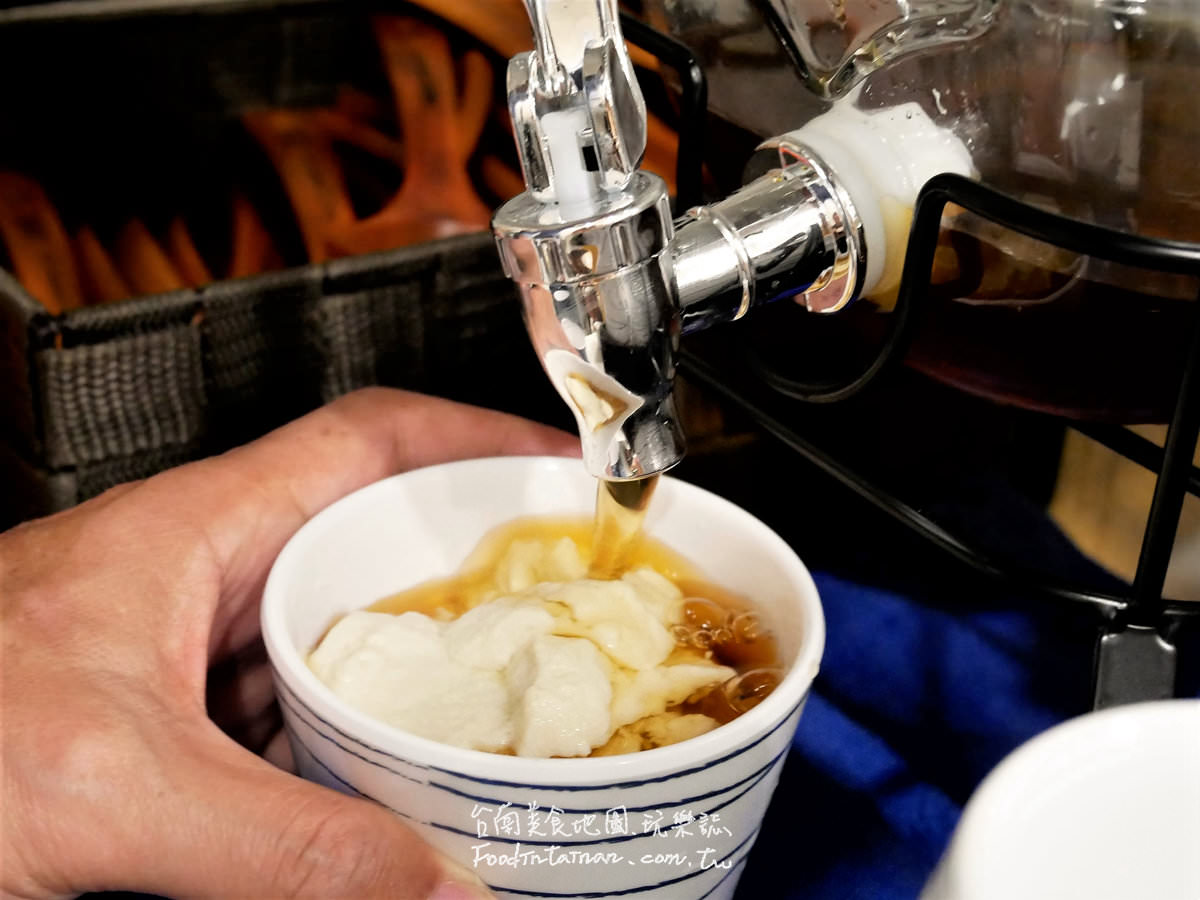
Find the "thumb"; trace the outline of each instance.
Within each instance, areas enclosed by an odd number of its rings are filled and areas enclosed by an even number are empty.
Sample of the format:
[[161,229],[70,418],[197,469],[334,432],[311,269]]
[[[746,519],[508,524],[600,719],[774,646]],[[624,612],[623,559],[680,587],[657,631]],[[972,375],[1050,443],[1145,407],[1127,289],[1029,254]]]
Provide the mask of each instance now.
[[385,897],[403,900],[478,900],[492,896],[474,874],[438,854],[392,813],[368,800],[346,796],[283,772],[231,743],[226,743],[222,740],[187,762],[187,775],[171,802],[163,804],[141,864],[152,866],[145,889],[168,896],[323,897]]

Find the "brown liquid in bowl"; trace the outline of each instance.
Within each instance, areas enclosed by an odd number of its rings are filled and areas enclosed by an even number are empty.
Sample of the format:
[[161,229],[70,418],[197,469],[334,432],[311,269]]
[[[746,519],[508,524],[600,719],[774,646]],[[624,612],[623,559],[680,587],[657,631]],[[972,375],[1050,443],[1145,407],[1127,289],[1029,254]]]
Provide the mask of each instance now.
[[[550,544],[569,537],[584,560],[597,560],[594,547],[600,534],[601,557],[610,568],[613,560],[623,558],[622,571],[648,566],[674,583],[684,594],[684,621],[672,628],[677,646],[666,663],[682,663],[703,658],[730,667],[739,674],[725,683],[703,688],[667,712],[707,715],[723,725],[759,704],[779,682],[783,669],[776,638],[747,599],[704,578],[688,560],[661,543],[635,531],[624,549],[614,552],[610,544],[615,532],[598,527],[588,518],[532,517],[515,520],[486,534],[457,575],[427,582],[377,601],[369,610],[393,614],[416,611],[441,620],[451,620],[495,596],[496,571],[508,548],[518,541],[536,541]],[[619,752],[613,741],[593,751],[592,755]],[[655,744],[643,741],[640,749],[651,749]],[[624,728],[636,731],[636,722]]]

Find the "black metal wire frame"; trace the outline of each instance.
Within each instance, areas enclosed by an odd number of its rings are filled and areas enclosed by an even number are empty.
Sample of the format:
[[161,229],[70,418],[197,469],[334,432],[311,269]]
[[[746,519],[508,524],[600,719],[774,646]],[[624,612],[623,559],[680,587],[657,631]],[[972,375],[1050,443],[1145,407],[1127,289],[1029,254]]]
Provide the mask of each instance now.
[[[1164,599],[1162,590],[1186,491],[1200,489],[1200,473],[1190,462],[1200,429],[1200,302],[1197,298],[1195,332],[1164,449],[1123,429],[1066,423],[1159,474],[1133,588],[1127,596],[1091,591],[1018,570],[955,536],[911,506],[833,458],[792,430],[777,412],[729,384],[729,380],[696,356],[684,353],[680,369],[713,392],[726,398],[772,435],[877,508],[970,567],[1030,595],[1091,604],[1112,626],[1149,625],[1168,631],[1184,621],[1200,622],[1200,604]],[[890,332],[868,368],[833,391],[840,399],[857,393],[903,357],[919,319],[929,287],[944,207],[951,202],[1024,235],[1077,252],[1123,264],[1200,277],[1200,246],[1141,237],[1061,217],[1030,206],[969,179],[947,174],[935,177],[923,189],[916,204],[897,304]]]
[[[1159,445],[1124,427],[1106,424],[1083,422],[1072,422],[1071,427],[1075,430],[1150,471],[1157,473],[1163,469],[1164,451]],[[1187,477],[1187,492],[1200,498],[1200,468],[1193,465]]]
[[[1158,474],[1132,589],[1124,596],[1084,589],[998,561],[953,534],[909,504],[860,475],[800,436],[777,415],[702,359],[684,351],[679,370],[746,413],[764,429],[829,476],[972,569],[1000,581],[1030,597],[1045,597],[1089,606],[1101,616],[1110,635],[1128,626],[1149,627],[1168,635],[1185,623],[1200,624],[1200,603],[1167,600],[1162,593],[1186,492],[1200,496],[1200,471],[1190,461],[1200,435],[1200,299],[1198,295],[1193,335],[1164,449],[1122,428],[1067,421],[1068,425]],[[838,402],[861,392],[905,356],[926,301],[945,206],[951,202],[1020,234],[1067,250],[1124,265],[1200,278],[1200,245],[1130,234],[1052,214],[959,175],[943,174],[930,179],[917,198],[897,301],[888,334],[866,369],[839,383],[816,385],[790,384],[764,379],[774,390],[812,402]],[[703,131],[707,112],[707,83],[693,53],[684,44],[623,13],[621,22],[627,39],[675,69],[682,89],[677,166],[677,202],[680,209],[702,202]]]
[[704,130],[707,113],[707,80],[691,49],[671,36],[662,33],[626,13],[621,13],[621,25],[624,36],[631,43],[647,51],[673,69],[679,79],[681,91],[681,102],[676,171],[676,208],[681,211],[703,203],[702,174],[704,151]]
[[[914,311],[927,296],[944,208],[951,202],[1013,231],[1066,250],[1123,265],[1200,278],[1200,245],[1145,237],[1063,217],[1032,206],[986,186],[957,175],[945,174],[934,177],[922,190],[916,204],[900,290],[900,301]],[[1132,589],[1122,618],[1128,625],[1158,625],[1167,606],[1162,593],[1189,479],[1195,481],[1191,459],[1200,434],[1200,296],[1196,299],[1194,333],[1181,378],[1175,408],[1168,431]],[[907,314],[902,327],[910,329],[916,317]]]
[[[1091,606],[1107,621],[1116,621],[1128,615],[1131,606],[1129,597],[1082,588],[1034,573],[1021,571],[1009,563],[996,560],[985,551],[953,534],[916,508],[887,491],[813,444],[785,422],[785,412],[758,400],[748,392],[732,385],[726,373],[719,371],[703,358],[685,351],[680,359],[680,372],[708,391],[728,401],[765,431],[820,470],[881,511],[973,570],[987,576],[1032,599],[1044,598]],[[1200,625],[1200,603],[1166,600],[1161,614],[1169,622],[1193,621]]]

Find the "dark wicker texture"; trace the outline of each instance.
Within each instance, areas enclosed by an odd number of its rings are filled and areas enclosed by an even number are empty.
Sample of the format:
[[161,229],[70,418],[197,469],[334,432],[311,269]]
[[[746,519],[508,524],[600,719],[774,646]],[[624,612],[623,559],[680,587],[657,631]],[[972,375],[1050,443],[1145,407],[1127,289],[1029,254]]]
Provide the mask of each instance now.
[[7,488],[0,502],[0,526],[78,503],[114,485],[244,442],[350,390],[376,384],[406,387],[545,419],[562,415],[525,336],[515,291],[501,273],[490,235],[473,235],[405,249],[73,312],[51,318],[12,278],[0,271],[0,375],[3,379],[0,473]]

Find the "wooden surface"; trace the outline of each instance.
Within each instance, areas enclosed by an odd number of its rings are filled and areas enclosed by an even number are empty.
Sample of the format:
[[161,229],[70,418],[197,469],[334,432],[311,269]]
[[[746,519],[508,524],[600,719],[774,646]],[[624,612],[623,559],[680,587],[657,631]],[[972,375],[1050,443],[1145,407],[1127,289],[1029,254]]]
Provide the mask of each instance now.
[[[1076,432],[1068,431],[1057,487],[1050,508],[1052,517],[1086,554],[1119,576],[1131,580],[1135,570],[1155,482],[1152,473]],[[1190,495],[1186,499],[1165,588],[1166,596],[1200,602],[1200,500]],[[1165,436],[1166,426],[1136,426],[1130,429],[1161,446]],[[1193,459],[1200,465],[1200,451],[1198,447]]]

